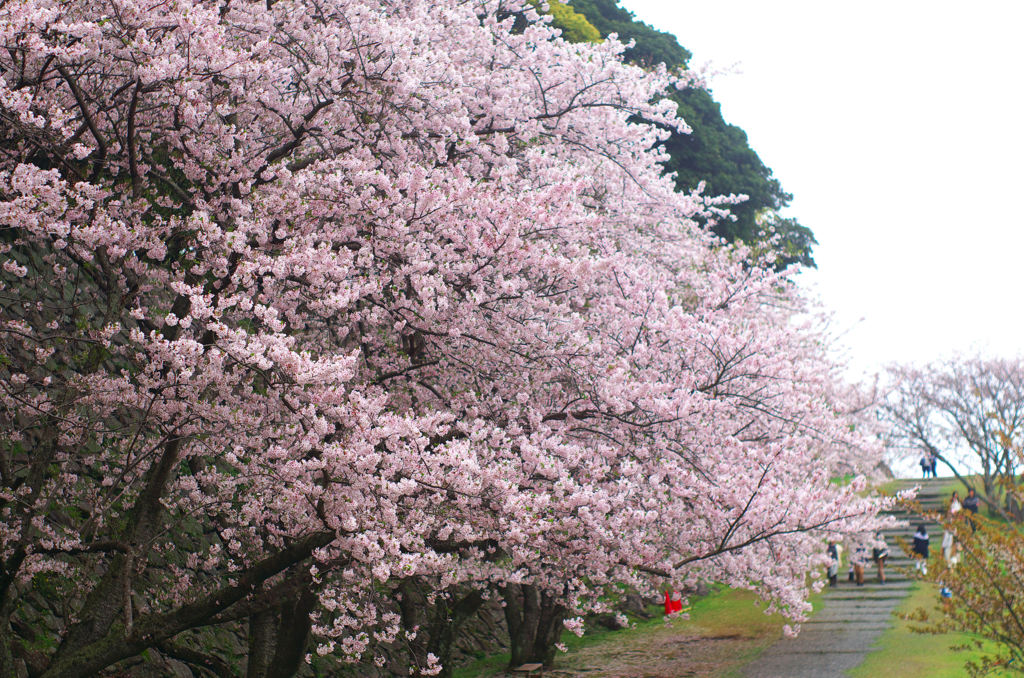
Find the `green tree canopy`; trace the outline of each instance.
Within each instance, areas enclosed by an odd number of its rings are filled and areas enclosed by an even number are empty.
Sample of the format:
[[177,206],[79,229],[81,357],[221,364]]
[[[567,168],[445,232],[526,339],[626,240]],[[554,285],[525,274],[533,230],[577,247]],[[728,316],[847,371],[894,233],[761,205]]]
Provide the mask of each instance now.
[[[714,233],[730,242],[741,241],[752,244],[763,240],[762,231],[768,230],[779,235],[780,268],[796,263],[814,267],[812,248],[816,241],[811,230],[794,219],[781,217],[777,211],[789,205],[792,197],[750,146],[745,131],[724,121],[719,105],[707,89],[693,88],[673,93],[672,98],[679,107],[679,113],[692,129],[690,134],[673,133],[664,145],[670,157],[665,170],[676,174],[676,186],[682,191],[693,191],[703,180],[708,194],[745,194],[749,200],[730,208],[735,220],[723,220],[709,225]],[[632,13],[618,5],[618,0],[570,0],[570,6],[604,38],[615,32],[623,42],[636,42],[625,54],[627,60],[643,66],[665,63],[669,68],[686,69],[692,54],[679,44],[675,36],[636,20]],[[579,41],[578,18],[563,19],[557,2],[551,2],[554,25],[562,28],[567,39]]]
[[570,6],[557,0],[549,0],[549,10],[553,18],[553,23],[563,31],[563,37],[572,42],[599,42],[603,38],[598,29],[588,21],[586,16],[576,11]]
[[812,266],[811,249],[816,242],[811,231],[794,219],[780,217],[777,211],[789,205],[792,197],[749,145],[746,133],[740,128],[725,122],[718,104],[707,90],[694,88],[677,92],[671,97],[679,105],[679,114],[693,128],[690,134],[673,133],[664,144],[670,158],[666,164],[666,170],[676,173],[676,185],[681,190],[692,190],[703,180],[708,194],[746,194],[749,200],[729,208],[736,220],[722,220],[712,226],[713,232],[731,242],[739,240],[749,243],[757,242],[763,229],[779,234],[783,267],[797,262]]
[[618,6],[618,0],[570,0],[570,5],[578,12],[584,15],[600,34],[602,38],[615,32],[623,43],[635,41],[635,45],[626,52],[626,59],[635,63],[648,66],[664,63],[671,68],[685,68],[691,56],[690,52],[681,46],[674,35],[654,28],[636,20],[631,12]]

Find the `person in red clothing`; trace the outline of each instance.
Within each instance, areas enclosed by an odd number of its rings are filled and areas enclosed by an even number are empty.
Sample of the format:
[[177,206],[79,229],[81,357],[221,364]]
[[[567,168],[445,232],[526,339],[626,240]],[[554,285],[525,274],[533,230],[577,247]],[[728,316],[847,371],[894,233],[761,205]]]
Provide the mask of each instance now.
[[665,615],[681,612],[682,610],[682,597],[679,591],[674,590],[670,591],[666,590],[664,603]]

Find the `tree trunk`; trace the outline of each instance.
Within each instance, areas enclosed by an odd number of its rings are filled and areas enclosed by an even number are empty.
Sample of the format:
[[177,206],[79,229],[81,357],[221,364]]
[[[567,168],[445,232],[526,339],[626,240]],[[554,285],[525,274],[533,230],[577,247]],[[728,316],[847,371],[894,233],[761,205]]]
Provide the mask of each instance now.
[[248,659],[246,678],[289,678],[297,673],[304,657],[311,627],[311,613],[318,599],[307,581],[296,591],[296,597],[288,599],[270,609],[259,612],[250,617]]
[[561,637],[566,612],[566,608],[558,602],[557,598],[545,593],[540,593],[540,611],[531,659],[533,661],[543,663],[545,667],[551,667],[555,656],[556,646]]
[[3,628],[0,632],[0,675],[8,675],[12,676],[16,675],[15,660],[12,651],[10,639],[13,634],[9,624],[3,619]]
[[283,603],[277,633],[274,656],[268,674],[268,678],[289,678],[297,673],[304,659],[312,623],[311,614],[317,602],[317,597],[310,586],[311,582],[306,583],[297,599]]
[[1024,508],[1016,495],[1013,491],[1007,491],[1005,497],[1005,503],[1006,511],[1015,523],[1024,522]]
[[454,645],[464,624],[476,614],[484,602],[483,591],[475,589],[464,592],[450,592],[451,600],[438,596],[433,604],[428,603],[418,580],[410,578],[403,581],[398,589],[403,628],[410,630],[418,627],[416,638],[408,644],[413,664],[424,666],[428,652],[437,657],[442,666],[441,678],[446,678],[453,673],[452,658]]
[[249,616],[248,645],[246,678],[267,678],[274,647],[276,618],[273,610],[264,610]]
[[442,666],[441,678],[449,678],[453,672],[452,660],[453,648],[459,633],[465,622],[474,616],[483,604],[484,600],[483,592],[479,590],[472,590],[451,604],[443,603],[437,606],[438,613],[435,627],[431,631],[427,650],[437,656]]
[[550,668],[553,661],[556,644],[560,637],[566,609],[555,597],[540,591],[536,586],[525,584],[510,584],[503,589],[506,619],[508,624],[511,648],[510,669],[526,663],[541,663]]

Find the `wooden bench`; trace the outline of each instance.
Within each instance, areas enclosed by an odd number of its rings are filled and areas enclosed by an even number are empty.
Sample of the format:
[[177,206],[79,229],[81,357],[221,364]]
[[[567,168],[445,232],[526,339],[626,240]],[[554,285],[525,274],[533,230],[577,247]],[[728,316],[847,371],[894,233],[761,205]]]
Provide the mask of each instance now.
[[523,674],[528,677],[534,675],[540,675],[543,669],[543,663],[528,663],[512,669],[512,672],[516,674]]

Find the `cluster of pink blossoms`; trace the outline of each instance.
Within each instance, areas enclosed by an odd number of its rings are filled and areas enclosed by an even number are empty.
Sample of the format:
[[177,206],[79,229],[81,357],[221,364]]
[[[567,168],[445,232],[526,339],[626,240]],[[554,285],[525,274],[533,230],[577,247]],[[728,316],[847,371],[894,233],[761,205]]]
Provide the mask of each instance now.
[[[822,537],[874,529],[878,502],[828,482],[839,464],[873,458],[874,444],[853,431],[820,333],[795,321],[805,306],[792,284],[743,250],[711,241],[691,220],[730,201],[676,193],[660,171],[656,124],[684,126],[660,95],[676,78],[622,64],[620,43],[570,45],[522,2],[435,0],[10,0],[0,10],[0,473],[0,675],[14,675],[11,662],[30,662],[39,676],[86,676],[154,647],[170,654],[189,635],[266,615],[299,615],[320,653],[357,657],[401,634],[390,593],[397,582],[416,577],[445,589],[526,583],[561,597],[573,614],[599,607],[606,586],[713,580],[753,588],[797,619],[805,612],[806,573],[823,560]],[[52,637],[50,655],[27,655],[18,628],[27,624]],[[63,600],[60,623],[47,626],[38,591],[44,578]]]

